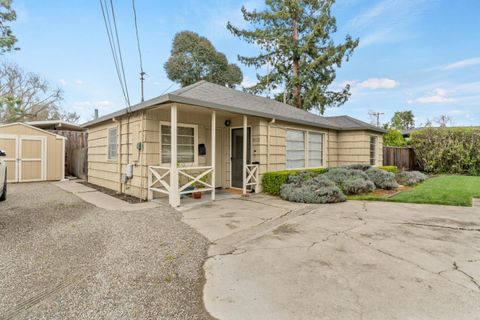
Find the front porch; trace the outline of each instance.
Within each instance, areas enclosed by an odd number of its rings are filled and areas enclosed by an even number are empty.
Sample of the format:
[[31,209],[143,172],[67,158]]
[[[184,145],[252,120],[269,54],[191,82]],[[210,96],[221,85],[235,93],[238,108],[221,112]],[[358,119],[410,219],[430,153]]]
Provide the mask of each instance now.
[[184,199],[192,199],[186,195],[201,193],[210,200],[215,200],[219,189],[237,189],[240,195],[259,191],[259,162],[254,159],[255,150],[252,143],[252,137],[258,125],[258,120],[247,116],[208,108],[177,104],[168,104],[147,111],[145,134],[145,156],[147,160],[147,197],[149,201],[160,198],[163,203],[168,199],[168,204],[174,207],[178,207]]

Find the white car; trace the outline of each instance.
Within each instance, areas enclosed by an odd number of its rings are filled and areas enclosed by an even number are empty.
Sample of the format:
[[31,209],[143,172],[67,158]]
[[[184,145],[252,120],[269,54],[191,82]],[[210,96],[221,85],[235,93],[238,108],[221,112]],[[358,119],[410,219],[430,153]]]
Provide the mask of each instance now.
[[6,161],[3,159],[7,156],[6,155],[5,151],[1,150],[0,151],[0,201],[4,201],[6,200],[7,192],[7,172]]

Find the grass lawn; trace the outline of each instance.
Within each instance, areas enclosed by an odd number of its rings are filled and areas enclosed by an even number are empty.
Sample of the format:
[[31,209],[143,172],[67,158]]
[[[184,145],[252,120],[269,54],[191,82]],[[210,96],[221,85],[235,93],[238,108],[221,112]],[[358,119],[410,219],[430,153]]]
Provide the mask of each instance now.
[[371,194],[351,196],[347,198],[354,200],[389,201],[395,202],[416,203],[438,204],[445,205],[468,206],[472,206],[472,197],[480,197],[480,177],[472,176],[446,175],[431,178],[409,190],[398,193],[392,196],[386,195]]

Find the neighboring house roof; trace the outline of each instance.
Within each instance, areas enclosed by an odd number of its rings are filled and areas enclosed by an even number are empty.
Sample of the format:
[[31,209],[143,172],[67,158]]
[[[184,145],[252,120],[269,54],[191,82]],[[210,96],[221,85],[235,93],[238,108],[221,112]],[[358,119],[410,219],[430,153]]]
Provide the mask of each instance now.
[[64,121],[58,120],[45,120],[41,121],[34,121],[24,122],[27,124],[41,129],[52,130],[56,130],[77,131],[83,131],[85,130],[81,125],[69,123]]
[[[376,127],[362,121],[347,116],[325,117],[313,114],[283,103],[264,97],[258,96],[204,81],[201,81],[191,85],[136,105],[132,107],[132,111],[136,111],[148,108],[155,105],[170,102],[174,102],[211,108],[248,115],[275,119],[294,123],[338,130],[370,130],[385,133],[384,129]],[[121,110],[86,123],[81,126],[88,127],[106,120],[126,114],[126,110]]]

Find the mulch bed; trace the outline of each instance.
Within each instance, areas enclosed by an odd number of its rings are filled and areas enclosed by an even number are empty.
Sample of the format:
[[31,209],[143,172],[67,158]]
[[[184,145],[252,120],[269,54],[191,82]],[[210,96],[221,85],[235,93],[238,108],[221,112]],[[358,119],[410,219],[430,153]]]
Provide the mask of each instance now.
[[412,189],[412,187],[408,186],[404,186],[400,185],[399,188],[391,190],[377,189],[369,194],[375,196],[380,197],[388,198],[392,197],[397,194]]
[[77,182],[81,184],[94,189],[101,192],[132,204],[145,202],[144,201],[136,197],[117,192],[117,191],[113,190],[103,187],[89,183],[85,181],[79,181]]

